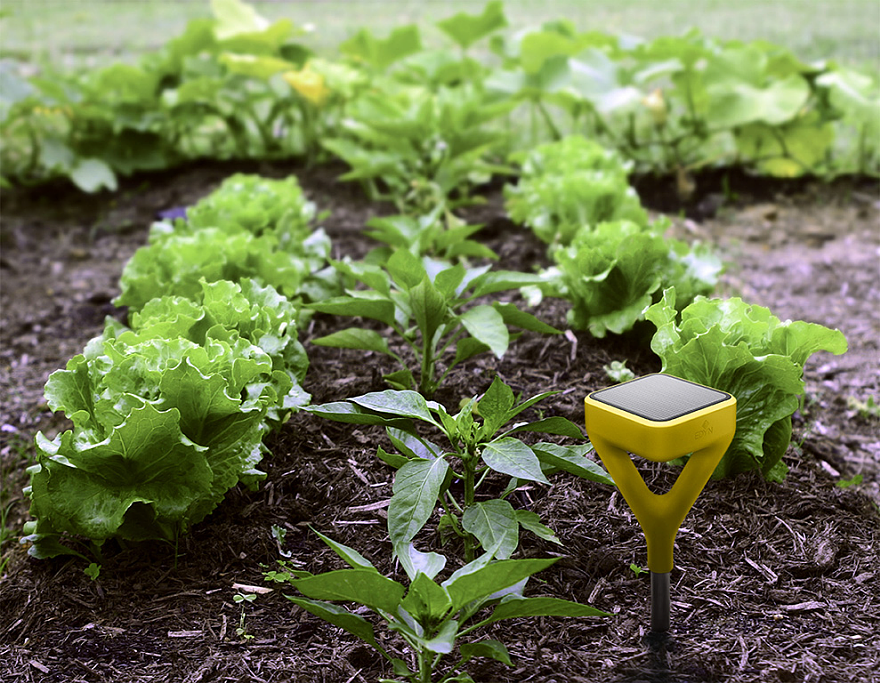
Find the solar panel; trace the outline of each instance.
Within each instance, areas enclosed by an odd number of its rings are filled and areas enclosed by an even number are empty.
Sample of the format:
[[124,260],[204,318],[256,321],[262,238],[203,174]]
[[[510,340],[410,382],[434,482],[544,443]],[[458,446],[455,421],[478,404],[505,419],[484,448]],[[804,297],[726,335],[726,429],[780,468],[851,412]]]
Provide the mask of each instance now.
[[652,374],[592,393],[589,398],[652,421],[661,422],[672,420],[722,402],[730,398],[730,394],[668,375]]

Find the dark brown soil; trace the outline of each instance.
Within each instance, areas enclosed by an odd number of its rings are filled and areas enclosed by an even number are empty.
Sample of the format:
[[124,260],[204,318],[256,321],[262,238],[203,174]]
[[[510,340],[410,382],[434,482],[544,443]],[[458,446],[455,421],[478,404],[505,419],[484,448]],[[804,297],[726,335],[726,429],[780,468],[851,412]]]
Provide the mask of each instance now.
[[[516,492],[515,505],[534,510],[556,529],[564,547],[525,537],[517,556],[562,556],[531,585],[531,593],[581,600],[613,614],[610,618],[521,620],[493,625],[484,635],[507,643],[515,666],[475,659],[469,672],[479,682],[732,681],[880,681],[880,559],[876,543],[880,525],[880,419],[860,413],[853,402],[880,398],[880,205],[876,186],[850,182],[775,184],[736,176],[722,195],[711,177],[691,204],[670,203],[667,186],[647,179],[638,186],[647,203],[678,215],[673,230],[682,237],[712,241],[731,263],[720,290],[769,307],[782,318],[800,318],[844,330],[851,350],[841,357],[819,354],[806,366],[807,393],[785,461],[792,470],[784,484],[771,484],[752,474],[709,484],[680,531],[672,580],[673,642],[656,650],[645,645],[650,581],[629,568],[645,562],[644,540],[624,501],[611,488],[556,474],[551,488],[535,486]],[[109,547],[96,582],[85,576],[81,560],[34,561],[12,538],[2,546],[0,578],[0,681],[16,681],[239,681],[366,682],[393,675],[377,654],[285,600],[278,589],[242,606],[233,602],[234,584],[265,585],[262,574],[280,557],[271,526],[287,528],[284,550],[311,572],[340,568],[342,563],[309,531],[309,526],[357,549],[398,580],[404,573],[391,563],[382,503],[391,495],[391,471],[373,456],[382,431],[344,426],[300,414],[272,439],[267,482],[256,492],[234,489],[220,508],[182,540],[176,562],[173,548],[156,543],[122,550]],[[36,430],[54,436],[66,421],[50,414],[41,396],[45,379],[101,331],[125,261],[142,242],[155,212],[192,203],[237,169],[277,176],[293,170],[319,208],[333,211],[325,223],[339,255],[361,256],[373,245],[359,233],[367,217],[389,209],[367,203],[355,186],[336,182],[337,168],[196,166],[128,182],[120,192],[91,199],[58,187],[6,194],[3,201],[0,441],[1,508],[9,507],[7,525],[18,530],[28,515],[22,494]],[[562,393],[544,403],[544,410],[581,422],[583,395],[608,383],[602,365],[624,358],[637,374],[659,370],[659,361],[636,339],[596,340],[582,333],[558,337],[523,336],[502,360],[478,360],[454,371],[436,398],[450,407],[486,389],[496,373],[526,396],[554,388]],[[302,334],[312,361],[307,387],[319,403],[380,389],[384,359],[307,344],[340,323],[318,315]],[[469,212],[472,221],[487,223],[482,236],[501,256],[501,267],[526,270],[544,261],[543,245],[505,219],[499,189],[488,187],[488,203]],[[675,475],[651,463],[639,465],[652,486],[667,487]],[[565,305],[548,300],[536,313],[553,324],[564,325]],[[406,658],[399,640],[383,631],[384,646]],[[835,484],[859,473],[864,482],[846,489]],[[237,635],[242,613],[250,640]],[[455,546],[444,549],[455,567]]]

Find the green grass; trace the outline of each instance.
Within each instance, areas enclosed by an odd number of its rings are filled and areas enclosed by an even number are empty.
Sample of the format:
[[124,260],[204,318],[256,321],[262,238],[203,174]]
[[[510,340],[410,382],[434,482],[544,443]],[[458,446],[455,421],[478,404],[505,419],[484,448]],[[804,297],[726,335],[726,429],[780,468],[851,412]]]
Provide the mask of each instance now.
[[[747,40],[764,39],[787,46],[806,60],[833,59],[846,63],[879,65],[880,53],[877,29],[880,24],[880,4],[874,0],[627,0],[507,0],[505,9],[513,29],[538,26],[542,21],[564,18],[572,20],[579,29],[623,33],[647,38],[678,34],[693,26],[718,38]],[[97,65],[116,59],[131,60],[139,54],[154,49],[181,32],[189,19],[210,15],[209,0],[128,0],[5,0],[0,13],[0,55],[38,64],[44,60],[74,68]],[[333,55],[337,44],[364,26],[382,34],[393,26],[417,21],[425,26],[460,11],[477,11],[483,4],[461,0],[281,0],[254,2],[261,14],[271,19],[289,17],[298,25],[312,24],[316,30],[304,41],[323,54]],[[426,30],[426,41],[440,41],[437,30]]]

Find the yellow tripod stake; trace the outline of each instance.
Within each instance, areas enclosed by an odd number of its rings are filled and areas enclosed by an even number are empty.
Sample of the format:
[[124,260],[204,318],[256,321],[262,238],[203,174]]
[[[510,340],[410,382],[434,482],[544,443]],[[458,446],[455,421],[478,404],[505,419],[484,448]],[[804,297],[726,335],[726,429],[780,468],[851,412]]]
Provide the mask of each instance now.
[[[586,431],[594,447],[643,530],[647,544],[648,566],[652,574],[652,630],[665,631],[668,627],[668,577],[673,565],[674,541],[680,526],[733,439],[736,426],[736,399],[730,394],[668,375],[653,374],[591,393],[585,400]],[[655,494],[647,487],[631,459],[630,453],[658,462],[665,462],[685,455],[692,454],[672,488],[666,494]]]

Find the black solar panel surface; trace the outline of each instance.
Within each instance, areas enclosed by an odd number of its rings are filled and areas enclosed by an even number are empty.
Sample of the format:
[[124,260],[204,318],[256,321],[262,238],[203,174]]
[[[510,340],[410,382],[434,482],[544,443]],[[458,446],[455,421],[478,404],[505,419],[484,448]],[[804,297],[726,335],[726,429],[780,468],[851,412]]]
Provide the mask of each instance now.
[[667,375],[654,374],[592,393],[592,399],[647,419],[660,422],[675,419],[729,399],[730,394]]

